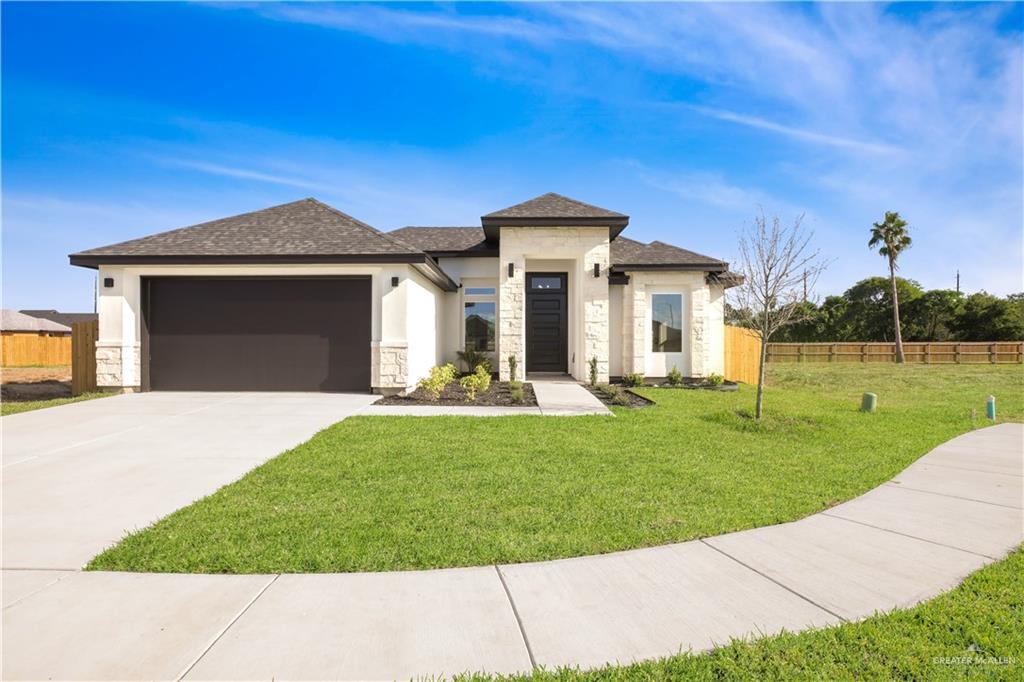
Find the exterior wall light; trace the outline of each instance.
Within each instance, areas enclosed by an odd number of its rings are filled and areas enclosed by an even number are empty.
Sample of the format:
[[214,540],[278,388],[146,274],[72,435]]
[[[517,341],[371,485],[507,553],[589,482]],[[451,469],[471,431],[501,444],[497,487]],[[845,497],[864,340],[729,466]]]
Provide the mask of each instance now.
[[104,288],[112,288],[114,285],[114,279],[111,277],[105,277],[103,280],[103,284]]
[[394,275],[391,279],[391,286],[396,288],[399,284],[399,277],[395,276]]
[[594,277],[596,278],[600,277],[600,263],[594,263],[593,268]]
[[508,278],[512,278],[514,277],[514,273],[515,267],[513,262],[509,262],[507,267],[508,277]]

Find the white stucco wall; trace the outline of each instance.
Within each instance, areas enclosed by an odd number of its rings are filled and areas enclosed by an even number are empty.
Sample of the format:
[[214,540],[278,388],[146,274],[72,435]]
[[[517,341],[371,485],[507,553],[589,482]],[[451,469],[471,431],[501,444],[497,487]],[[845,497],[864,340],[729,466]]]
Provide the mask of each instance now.
[[611,285],[609,291],[609,375],[615,377],[622,377],[623,339],[623,318],[622,314],[623,302],[623,296],[626,288],[621,285]]
[[[501,359],[501,379],[508,379],[507,356],[516,355],[521,371],[525,371],[525,274],[530,268],[546,270],[545,261],[569,261],[570,287],[568,297],[570,309],[569,329],[575,329],[575,338],[570,338],[568,365],[569,373],[579,380],[587,379],[587,362],[590,357],[598,357],[598,377],[601,382],[608,380],[609,328],[609,309],[607,272],[610,259],[608,228],[569,227],[501,227],[500,232],[498,355]],[[601,276],[593,277],[593,264],[599,265]],[[513,277],[508,276],[507,267],[510,262],[514,265]]]
[[[367,275],[371,277],[372,300],[371,315],[371,347],[367,349],[371,362],[371,385],[374,390],[393,391],[411,387],[437,361],[443,332],[437,328],[443,313],[443,294],[410,264],[358,265],[322,264],[318,265],[246,265],[184,266],[180,265],[104,266],[99,268],[100,287],[97,307],[99,318],[99,336],[96,350],[98,387],[107,390],[137,390],[141,383],[141,278],[147,276],[317,276]],[[115,284],[110,288],[102,287],[102,281],[108,277],[113,278]],[[391,287],[391,279],[399,276],[399,287]]]
[[684,314],[688,318],[685,330],[683,355],[687,358],[686,367],[678,367],[685,376],[700,377],[724,371],[724,303],[720,287],[715,287],[716,292],[705,282],[705,272],[667,272],[629,271],[630,283],[625,286],[622,308],[622,373],[646,373],[651,346],[648,295],[653,291],[661,292],[676,291],[684,295]]
[[[464,308],[466,287],[494,287],[497,293],[499,259],[495,257],[459,257],[439,259],[439,265],[453,281],[464,286],[458,293],[444,293],[442,302],[443,314],[440,354],[439,363],[449,362],[458,365],[457,353],[464,347]],[[491,354],[492,368],[498,368],[498,358],[496,352]],[[500,313],[496,307],[496,324],[500,326]]]

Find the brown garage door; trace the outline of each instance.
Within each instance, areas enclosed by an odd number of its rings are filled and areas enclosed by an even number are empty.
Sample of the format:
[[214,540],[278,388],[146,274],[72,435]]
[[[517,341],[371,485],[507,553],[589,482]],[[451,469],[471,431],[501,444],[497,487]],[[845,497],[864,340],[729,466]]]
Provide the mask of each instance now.
[[143,279],[143,387],[156,390],[370,391],[371,285],[369,277],[331,278],[166,278]]

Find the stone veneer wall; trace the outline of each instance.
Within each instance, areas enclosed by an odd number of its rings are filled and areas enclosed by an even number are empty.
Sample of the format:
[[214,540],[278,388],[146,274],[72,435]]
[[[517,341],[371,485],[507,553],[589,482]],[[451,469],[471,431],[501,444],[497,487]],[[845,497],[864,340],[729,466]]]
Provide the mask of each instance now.
[[[525,375],[525,283],[527,260],[574,260],[576,266],[568,297],[570,324],[576,327],[575,348],[570,351],[577,361],[569,364],[570,373],[579,380],[587,379],[587,360],[596,356],[598,360],[598,379],[603,382],[608,380],[609,290],[607,275],[610,260],[608,228],[584,227],[501,227],[500,252],[498,355],[500,380],[509,380],[508,356],[515,354],[521,375]],[[601,266],[601,276],[596,278],[592,275],[594,263]],[[508,263],[514,264],[514,276],[508,277]]]
[[[97,389],[108,392],[115,391],[131,392],[139,389],[141,382],[141,350],[139,344],[124,345],[119,342],[101,342],[96,342],[96,359]],[[130,368],[129,372],[124,371],[126,366]]]
[[712,353],[721,353],[724,349],[711,349],[710,339],[714,336],[708,333],[711,316],[711,293],[703,272],[658,272],[637,271],[629,273],[630,283],[623,288],[622,328],[623,374],[634,373],[645,373],[646,366],[647,306],[647,286],[679,287],[681,291],[689,291],[690,327],[690,364],[688,376],[702,377],[719,370],[717,366],[721,364],[713,360]]
[[408,344],[397,342],[373,342],[371,357],[371,384],[376,392],[387,394],[400,392],[408,388]]

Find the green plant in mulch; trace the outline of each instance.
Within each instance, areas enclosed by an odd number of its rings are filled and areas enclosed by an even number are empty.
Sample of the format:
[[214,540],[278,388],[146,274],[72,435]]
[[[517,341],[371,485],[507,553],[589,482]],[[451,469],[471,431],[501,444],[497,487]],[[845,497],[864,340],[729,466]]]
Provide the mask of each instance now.
[[467,371],[471,373],[476,371],[478,367],[485,366],[488,371],[490,370],[490,361],[486,352],[470,348],[466,348],[465,350],[456,352],[458,357],[466,366]]
[[431,400],[438,400],[445,387],[449,385],[457,377],[457,369],[450,363],[445,365],[432,367],[428,376],[420,380],[417,385],[421,389],[426,393]]
[[598,358],[595,356],[590,359],[589,364],[589,382],[591,386],[596,386],[598,378]]
[[684,379],[682,374],[675,365],[666,376],[668,383],[672,386],[678,386],[682,385]]
[[460,384],[466,393],[467,398],[471,401],[475,401],[478,392],[486,392],[489,388],[491,384],[491,375],[488,367],[482,364],[477,366],[476,370],[471,374],[464,377],[460,380]]
[[628,373],[623,378],[623,382],[630,387],[642,387],[646,385],[646,379],[644,373]]

